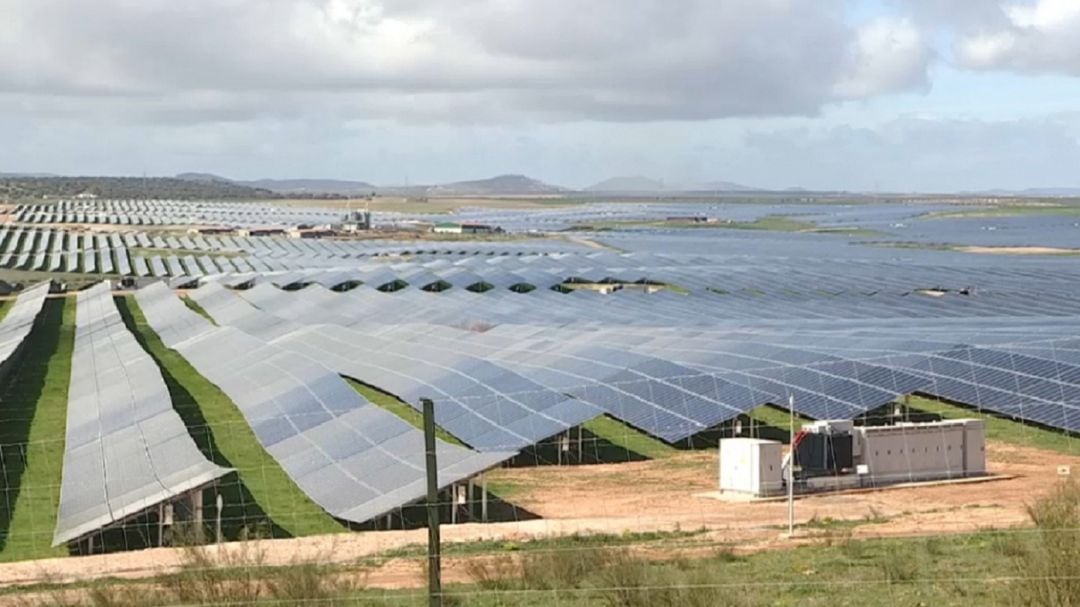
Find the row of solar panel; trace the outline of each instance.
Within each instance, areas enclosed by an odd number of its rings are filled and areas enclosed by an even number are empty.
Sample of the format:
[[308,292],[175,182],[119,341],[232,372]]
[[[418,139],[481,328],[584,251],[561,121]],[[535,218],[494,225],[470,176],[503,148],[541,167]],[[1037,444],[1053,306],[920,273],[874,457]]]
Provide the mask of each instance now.
[[[423,433],[389,412],[366,401],[335,372],[313,360],[230,327],[215,327],[182,304],[170,290],[160,283],[139,291],[136,297],[151,327],[157,331],[164,343],[176,350],[238,405],[260,442],[305,493],[337,518],[362,523],[420,498],[424,493]],[[462,481],[514,456],[515,451],[504,449],[480,453],[438,441],[440,487]]]
[[208,484],[232,472],[209,461],[196,446],[176,411],[157,365],[126,328],[113,300],[110,284],[103,282],[77,295],[75,344],[72,356],[63,469],[58,518],[52,545],[68,543]]
[[[1077,404],[1080,400],[1080,358],[1060,337],[1080,332],[1077,318],[1023,318],[997,317],[956,319],[925,316],[917,325],[881,326],[875,339],[874,320],[853,325],[837,316],[804,329],[789,325],[752,327],[743,321],[727,328],[715,321],[683,326],[681,313],[668,314],[659,299],[583,294],[568,297],[578,305],[556,310],[542,298],[518,298],[518,309],[503,311],[499,299],[411,297],[404,307],[396,297],[331,293],[314,287],[293,293],[263,287],[239,293],[260,309],[302,325],[338,324],[356,332],[343,334],[351,350],[342,359],[361,358],[372,383],[407,392],[408,382],[437,387],[456,371],[501,394],[516,396],[539,391],[481,375],[479,362],[496,363],[503,371],[599,407],[663,438],[678,438],[764,402],[782,403],[794,395],[799,411],[812,417],[849,417],[892,402],[900,394],[924,392],[1009,414],[1022,408],[1027,419],[1074,430]],[[320,326],[282,331],[280,322],[248,322],[252,313],[225,315],[225,319],[257,333],[270,326],[277,342],[318,357],[341,347],[334,343],[336,332]],[[1040,356],[1020,356],[1015,350],[1049,341],[1054,347],[1040,349]],[[465,385],[449,380],[449,392],[468,395]],[[402,324],[398,311],[406,308],[411,324]],[[482,393],[475,402],[460,399],[476,408],[483,405]],[[661,369],[653,376],[641,368]],[[847,341],[846,350],[833,344]]]

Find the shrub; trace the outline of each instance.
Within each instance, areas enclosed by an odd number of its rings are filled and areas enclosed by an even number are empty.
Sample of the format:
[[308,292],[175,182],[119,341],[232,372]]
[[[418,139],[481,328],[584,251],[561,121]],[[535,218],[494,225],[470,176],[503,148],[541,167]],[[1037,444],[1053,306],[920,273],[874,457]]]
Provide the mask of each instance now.
[[1014,558],[1017,577],[1015,600],[1024,605],[1052,607],[1071,607],[1080,605],[1080,485],[1073,480],[1060,485],[1053,493],[1028,507],[1028,513],[1037,530],[1027,544]]
[[362,585],[349,575],[334,571],[316,562],[300,562],[280,567],[266,567],[263,553],[246,544],[231,545],[234,550],[216,550],[197,547],[186,547],[184,560],[178,572],[153,583],[111,584],[91,588],[84,592],[59,591],[46,600],[33,603],[62,607],[148,607],[160,605],[212,605],[217,607],[251,605],[263,602],[279,607],[319,605],[323,607],[333,607],[358,604],[354,595]]
[[493,557],[465,559],[464,568],[470,580],[484,590],[508,590],[522,587],[521,576],[521,566],[515,557],[507,555]]
[[555,551],[540,551],[524,555],[521,561],[521,574],[526,587],[534,589],[563,589],[580,587],[583,581],[597,571],[603,569],[611,558],[609,550],[597,548],[585,548],[565,552]]
[[890,583],[910,582],[918,577],[920,570],[920,563],[918,557],[910,547],[900,543],[894,543],[889,545],[879,562],[879,566],[886,580]]
[[607,564],[596,577],[597,592],[603,603],[612,607],[721,607],[745,604],[735,587],[726,587],[718,584],[718,577],[715,568],[702,568],[685,570],[669,565],[653,563],[633,555],[626,551],[611,553]]

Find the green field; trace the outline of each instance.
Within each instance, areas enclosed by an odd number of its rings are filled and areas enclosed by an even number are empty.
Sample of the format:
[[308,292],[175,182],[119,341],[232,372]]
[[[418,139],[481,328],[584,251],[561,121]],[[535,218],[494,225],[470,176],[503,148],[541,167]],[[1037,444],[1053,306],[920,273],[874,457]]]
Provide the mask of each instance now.
[[634,228],[699,229],[728,229],[829,234],[839,234],[862,237],[872,237],[885,235],[881,232],[852,226],[832,226],[822,227],[815,223],[781,215],[770,215],[751,221],[716,222],[712,223],[677,219],[648,221],[626,220],[603,221],[571,227],[568,231],[581,231],[588,230],[607,231]]
[[203,454],[219,465],[235,468],[240,481],[227,484],[221,489],[226,495],[226,507],[222,518],[229,525],[228,537],[240,537],[254,533],[283,537],[339,532],[345,528],[311,501],[295,484],[260,444],[242,414],[227,396],[195,370],[179,353],[166,347],[146,321],[133,296],[126,296],[115,300],[126,323],[160,367],[175,406]]
[[672,456],[679,452],[675,448],[659,440],[645,434],[611,417],[605,415],[593,419],[582,424],[582,428],[590,432],[599,438],[605,440],[618,447],[622,447],[629,451],[651,459],[658,459]]
[[37,324],[27,340],[24,351],[0,387],[0,450],[3,472],[2,478],[4,499],[0,504],[0,562],[65,555],[65,548],[51,548],[59,500],[66,421],[67,399],[75,325],[75,299],[47,299]]
[[[351,378],[345,378],[348,384],[367,400],[372,403],[395,414],[418,429],[423,430],[423,413],[392,395],[357,381]],[[459,446],[466,446],[462,442],[441,427],[436,426],[436,437],[445,442]]]
[[[846,529],[819,532],[798,548],[741,554],[719,543],[706,548],[693,532],[652,537],[648,534],[564,538],[526,542],[482,542],[447,545],[443,562],[457,561],[469,581],[446,584],[444,604],[489,607],[527,606],[606,607],[783,607],[1004,606],[1022,604],[1068,607],[1075,604],[1077,584],[1069,576],[1078,569],[1072,562],[1052,576],[1035,564],[1045,555],[1057,556],[1064,547],[1047,547],[1038,534],[1021,531],[987,532],[956,536],[855,540]],[[205,558],[192,557],[179,573],[143,581],[109,580],[90,584],[40,585],[28,590],[39,595],[81,589],[94,600],[86,605],[204,605],[269,603],[285,605],[392,605],[409,607],[429,604],[421,584],[423,551],[411,546],[346,566],[315,563],[281,567],[249,566],[240,561],[208,573]],[[415,565],[414,588],[398,590],[366,589],[364,579],[390,558]],[[644,557],[643,552],[671,549],[666,557]],[[5,592],[13,600],[26,590],[15,589]],[[1038,600],[1049,589],[1058,600]],[[703,547],[678,552],[680,543]]]
[[920,219],[997,218],[1032,216],[1056,216],[1071,217],[1080,215],[1080,205],[1068,205],[1037,203],[1018,204],[968,209],[960,211],[946,211],[931,213],[921,216]]
[[[749,416],[757,421],[774,428],[787,430],[791,424],[791,415],[790,411],[768,405],[762,405],[748,412]],[[814,420],[812,420],[796,413],[794,416],[794,427],[797,432],[801,428],[803,424]]]

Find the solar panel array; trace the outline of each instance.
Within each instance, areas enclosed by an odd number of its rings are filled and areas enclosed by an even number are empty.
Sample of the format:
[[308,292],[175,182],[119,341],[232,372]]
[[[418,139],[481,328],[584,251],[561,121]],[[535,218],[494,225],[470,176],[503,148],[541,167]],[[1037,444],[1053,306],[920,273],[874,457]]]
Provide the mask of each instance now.
[[[317,283],[290,293],[266,284],[238,293],[266,313],[310,329],[289,328],[279,340],[309,352],[339,348],[332,340],[365,344],[347,357],[364,359],[367,368],[353,367],[362,381],[407,390],[399,376],[430,364],[483,384],[505,373],[595,407],[665,440],[679,440],[764,403],[783,404],[793,395],[800,413],[817,418],[851,417],[887,405],[906,393],[925,393],[1060,428],[1080,430],[1080,311],[1077,269],[1066,262],[1007,262],[931,265],[825,260],[719,260],[702,258],[680,265],[667,256],[622,256],[623,268],[606,256],[567,256],[545,261],[564,264],[555,280],[584,276],[597,282],[617,276],[620,281],[671,279],[693,285],[689,292],[624,290],[608,295],[582,289],[565,295],[544,288],[525,294],[502,290],[476,293],[460,288],[440,292],[406,289],[391,293],[362,288],[335,294]],[[281,323],[263,318],[262,325],[280,327]],[[226,321],[246,322],[241,314]],[[350,334],[325,325],[346,327]],[[646,268],[644,275],[627,267]]]
[[213,285],[195,290],[192,295],[218,322],[260,337],[287,351],[298,353],[342,374],[372,384],[416,406],[422,396],[436,402],[436,422],[468,444],[482,452],[524,448],[601,415],[600,410],[531,381],[518,374],[479,358],[434,350],[419,357],[392,342],[346,329],[325,327],[304,327],[263,312],[219,286]]
[[[360,524],[421,498],[425,492],[423,433],[396,416],[364,399],[336,373],[313,359],[233,327],[215,326],[190,310],[161,282],[138,291],[137,299],[148,321],[166,345],[178,351],[196,370],[216,385],[239,407],[261,444],[308,496],[333,516]],[[480,453],[438,441],[439,481],[441,488],[473,476],[516,455],[508,449]]]
[[49,290],[49,282],[44,282],[23,291],[16,299],[11,308],[0,323],[0,370],[6,371],[18,352],[24,345],[42,309]]
[[98,234],[16,227],[0,229],[0,268],[166,278],[193,278],[231,274],[253,275],[311,268],[352,268],[368,262],[375,256],[415,254],[474,255],[516,255],[556,252],[580,249],[579,245],[542,240],[528,240],[486,243],[459,241],[332,240],[298,239],[276,236],[247,237],[218,235],[163,236],[137,232]]
[[90,199],[86,200],[64,200],[48,203],[19,205],[14,212],[16,221],[24,223],[75,224],[100,224],[146,226],[185,225],[277,226],[291,226],[301,223],[323,223],[340,220],[341,210],[313,207],[294,207],[253,202],[180,201],[160,200],[122,200]]
[[232,471],[209,462],[196,446],[183,422],[172,406],[170,396],[157,365],[126,328],[113,300],[111,286],[106,281],[78,294],[76,316],[76,331],[71,374],[59,514],[53,540],[53,546],[71,542],[219,479]]

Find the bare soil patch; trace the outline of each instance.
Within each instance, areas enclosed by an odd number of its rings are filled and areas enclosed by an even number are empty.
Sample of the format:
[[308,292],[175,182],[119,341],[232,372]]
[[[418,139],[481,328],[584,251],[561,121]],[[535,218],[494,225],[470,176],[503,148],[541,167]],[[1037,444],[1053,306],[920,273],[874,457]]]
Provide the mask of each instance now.
[[[574,534],[701,530],[688,544],[726,544],[747,552],[784,548],[814,540],[810,527],[803,538],[788,539],[781,536],[787,518],[785,502],[727,503],[696,496],[716,489],[717,479],[715,452],[685,452],[669,459],[586,466],[500,469],[489,474],[489,486],[503,488],[512,502],[544,518],[536,520],[486,524],[463,524],[443,527],[444,542],[500,541],[511,542]],[[852,520],[854,537],[941,535],[1029,525],[1026,506],[1047,493],[1059,482],[1058,465],[1066,465],[1080,471],[1080,445],[1076,456],[995,442],[987,443],[989,471],[1011,477],[993,482],[911,487],[872,492],[807,496],[796,501],[797,522],[812,527],[816,520]],[[266,565],[286,565],[301,562],[352,564],[363,568],[368,586],[393,588],[423,585],[421,559],[408,557],[372,561],[380,554],[425,543],[426,529],[416,530],[369,532],[221,545],[209,549],[232,553],[243,550],[259,550]],[[174,571],[183,563],[183,549],[163,548],[126,553],[14,563],[0,566],[0,586],[83,581],[104,578],[147,578]],[[446,565],[447,581],[467,581],[465,561],[483,556],[449,556]],[[681,552],[685,549],[674,540],[668,549]],[[668,550],[663,542],[652,550]]]

